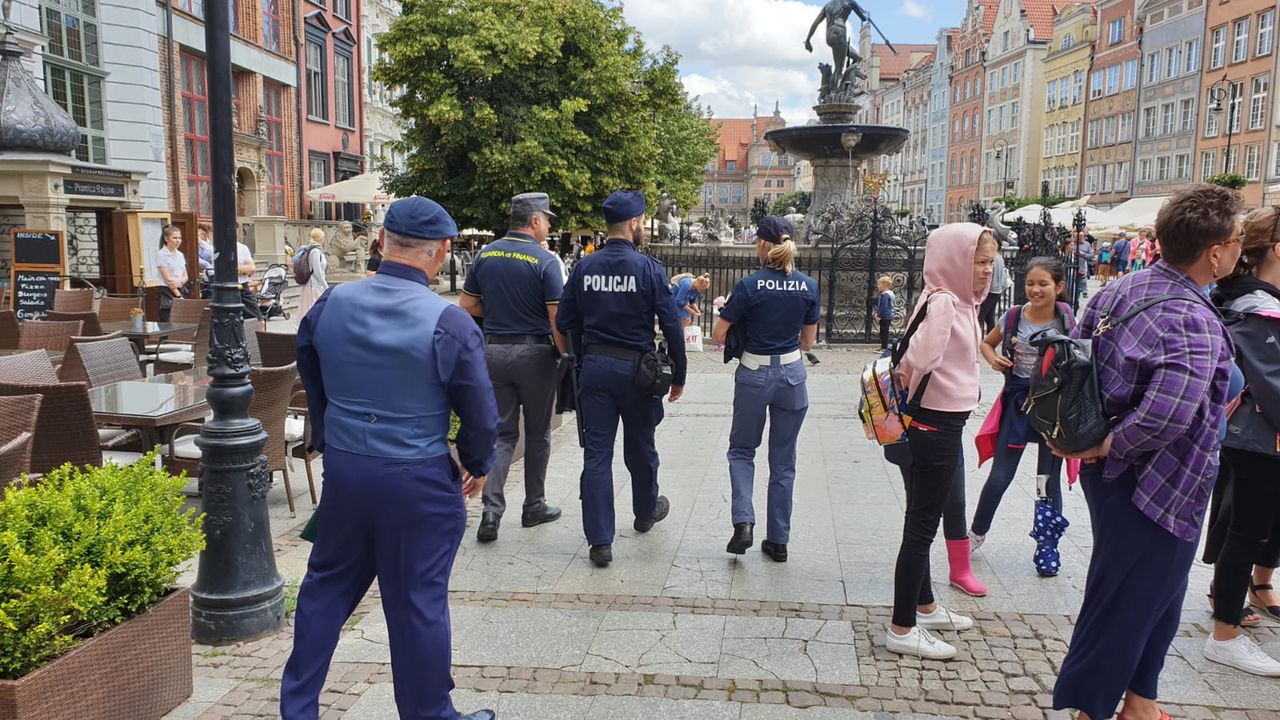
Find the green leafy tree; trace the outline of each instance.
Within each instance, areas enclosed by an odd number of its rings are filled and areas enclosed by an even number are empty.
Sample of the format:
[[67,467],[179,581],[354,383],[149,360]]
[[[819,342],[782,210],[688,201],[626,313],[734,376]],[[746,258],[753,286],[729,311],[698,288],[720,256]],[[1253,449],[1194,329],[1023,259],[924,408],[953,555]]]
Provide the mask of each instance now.
[[493,229],[504,228],[512,194],[534,190],[549,192],[562,228],[599,226],[599,204],[613,189],[632,188],[644,190],[654,210],[659,182],[682,208],[696,205],[705,165],[716,149],[716,130],[679,82],[678,55],[666,47],[650,53],[634,28],[625,23],[621,6],[608,6],[596,0],[466,0],[404,0],[402,15],[378,42],[387,59],[374,70],[375,79],[403,91],[394,104],[406,123],[402,145],[407,155],[405,171],[389,180],[389,189],[398,195],[419,193],[440,201],[461,224]]
[[798,213],[803,214],[807,212],[811,204],[812,198],[812,193],[808,191],[795,191],[783,195],[777,198],[773,203],[770,214],[782,216],[787,214],[787,207],[795,207]]

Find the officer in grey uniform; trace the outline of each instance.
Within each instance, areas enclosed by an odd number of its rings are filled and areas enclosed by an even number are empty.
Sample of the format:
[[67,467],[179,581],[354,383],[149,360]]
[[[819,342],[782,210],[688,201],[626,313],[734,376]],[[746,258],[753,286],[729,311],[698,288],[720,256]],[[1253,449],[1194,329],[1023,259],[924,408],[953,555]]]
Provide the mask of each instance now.
[[810,351],[816,339],[820,310],[816,280],[796,270],[792,223],[774,215],[760,220],[756,235],[758,256],[763,268],[737,282],[713,329],[712,341],[722,345],[732,326],[744,325],[745,346],[735,377],[733,417],[728,456],[732,495],[733,536],[727,547],[728,553],[743,554],[753,545],[754,511],[752,502],[756,451],[761,444],[767,416],[769,423],[768,531],[761,550],[776,562],[787,561],[798,436],[809,404],[802,351]]
[[557,385],[557,364],[565,342],[554,324],[563,286],[563,276],[555,256],[540,245],[548,236],[552,214],[546,193],[524,193],[513,197],[508,234],[483,248],[465,279],[459,306],[483,321],[486,343],[485,356],[495,392],[501,423],[495,464],[487,478],[483,494],[484,507],[476,538],[481,542],[496,541],[500,522],[506,507],[504,489],[515,448],[520,436],[520,417],[523,410],[525,446],[524,466],[525,496],[521,521],[526,528],[557,520],[562,511],[545,503],[545,477],[550,455],[550,429]]
[[562,298],[556,322],[563,334],[577,333],[584,345],[577,411],[583,432],[584,466],[580,481],[584,531],[590,546],[590,559],[598,568],[611,564],[615,527],[612,461],[619,420],[624,428],[624,460],[631,477],[634,530],[644,534],[668,515],[669,501],[658,493],[658,456],[655,444],[655,429],[664,417],[662,401],[636,383],[637,369],[641,354],[655,351],[655,317],[668,344],[673,367],[669,400],[674,403],[682,394],[687,370],[683,333],[663,265],[635,248],[644,226],[645,198],[639,191],[617,191],[602,204],[609,237],[602,247],[581,259],[572,270]]

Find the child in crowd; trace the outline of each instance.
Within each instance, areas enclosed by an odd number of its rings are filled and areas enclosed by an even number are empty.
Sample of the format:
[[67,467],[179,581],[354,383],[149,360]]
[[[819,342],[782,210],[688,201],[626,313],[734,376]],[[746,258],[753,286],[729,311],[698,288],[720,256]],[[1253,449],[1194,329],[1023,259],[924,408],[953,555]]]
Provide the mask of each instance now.
[[[1039,493],[1057,513],[1062,513],[1062,499],[1060,479],[1063,461],[1049,450],[1042,437],[1029,426],[1027,417],[1021,410],[1027,398],[1030,378],[1038,358],[1038,350],[1029,340],[1043,330],[1055,330],[1067,336],[1076,324],[1066,298],[1065,272],[1060,260],[1039,256],[1028,261],[1025,279],[1027,304],[1010,308],[978,348],[982,357],[994,370],[1005,374],[1005,385],[977,438],[980,463],[994,455],[994,463],[980,496],[970,530],[971,547],[975,550],[983,544],[1001,500],[1016,474],[1023,451],[1030,442],[1037,445],[1037,481]],[[1043,540],[1035,553],[1037,570],[1041,576],[1055,576],[1059,569],[1055,540]]]
[[879,326],[880,350],[889,349],[889,335],[894,313],[893,309],[895,296],[891,290],[892,284],[892,278],[888,276],[881,276],[878,280],[878,287],[880,292],[875,317]]

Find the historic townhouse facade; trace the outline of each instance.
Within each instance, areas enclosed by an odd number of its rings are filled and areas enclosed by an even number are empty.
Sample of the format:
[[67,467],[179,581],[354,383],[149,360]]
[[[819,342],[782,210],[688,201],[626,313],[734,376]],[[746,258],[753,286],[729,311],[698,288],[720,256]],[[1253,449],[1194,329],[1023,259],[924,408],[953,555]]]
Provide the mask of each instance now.
[[364,0],[361,12],[364,49],[363,85],[364,107],[365,155],[371,165],[375,167],[385,163],[396,169],[403,166],[404,154],[393,145],[401,140],[401,120],[391,104],[396,96],[395,90],[372,79],[372,71],[377,64],[383,61],[383,54],[377,44],[379,37],[388,30],[400,13],[400,3],[396,0]]
[[1053,38],[1044,61],[1045,93],[1044,116],[1039,179],[1042,187],[1047,184],[1050,194],[1071,197],[1079,196],[1080,189],[1080,166],[1086,96],[1086,84],[1095,38],[1095,8],[1093,2],[1079,2],[1062,8],[1055,19]]
[[950,88],[950,121],[947,166],[947,187],[945,216],[938,222],[955,222],[967,219],[970,204],[979,199],[979,156],[983,143],[984,95],[986,48],[994,25],[999,4],[998,0],[970,0],[955,43]]
[[1197,146],[1197,178],[1203,179],[1222,172],[1242,174],[1248,182],[1241,193],[1248,207],[1257,207],[1262,203],[1265,153],[1269,138],[1271,100],[1269,96],[1274,79],[1277,7],[1274,0],[1212,0],[1206,8],[1201,96],[1203,104]]
[[1201,89],[1201,70],[1206,0],[1148,0],[1139,7],[1139,19],[1143,28],[1141,73],[1134,168],[1133,195],[1139,197],[1167,195],[1193,179],[1197,119]]
[[1094,45],[1094,58],[1089,80],[1085,117],[1085,148],[1083,158],[1083,194],[1091,196],[1091,204],[1106,209],[1122,203],[1131,196],[1132,172],[1139,75],[1140,41],[1135,19],[1135,0],[1099,0],[1097,38]]
[[951,76],[953,69],[953,51],[960,32],[955,28],[943,28],[938,33],[937,52],[931,67],[930,80],[927,153],[927,176],[925,216],[931,224],[942,222],[946,218],[948,145],[950,120]]
[[987,200],[1008,195],[1038,195],[1040,188],[1034,184],[1039,175],[1039,156],[1031,148],[1039,149],[1043,115],[1039,110],[1044,103],[1043,59],[1052,35],[1052,7],[1048,0],[1001,0],[986,51],[985,132],[983,136],[981,199]]
[[[895,127],[904,127],[905,84],[900,80],[884,87],[877,93],[877,112],[875,123]],[[887,180],[883,192],[885,201],[892,207],[902,207],[902,189],[905,146],[893,155],[881,156],[876,164],[878,170],[887,173]]]
[[[269,215],[297,218],[300,214],[297,95],[293,4],[272,0],[235,0],[231,5],[233,92],[233,141],[236,166],[237,214],[242,217]],[[208,101],[202,0],[169,0],[170,17],[163,23],[169,42],[161,41],[161,74],[166,100],[166,147],[171,181],[170,207],[208,218],[211,214],[211,173],[209,165]]]
[[[306,168],[304,190],[310,190],[360,174],[365,170],[364,145],[364,96],[360,86],[362,61],[360,17],[360,0],[300,0],[300,37],[302,53],[298,63],[301,70],[303,94],[301,136]],[[361,207],[357,205],[340,205],[328,202],[308,202],[306,216],[315,219],[357,221],[361,219]]]
[[930,97],[933,81],[933,71],[934,55],[929,55],[907,70],[903,77],[904,107],[903,112],[904,126],[912,133],[902,152],[902,198],[900,207],[910,210],[913,215],[924,215],[928,182],[928,160],[930,109]]

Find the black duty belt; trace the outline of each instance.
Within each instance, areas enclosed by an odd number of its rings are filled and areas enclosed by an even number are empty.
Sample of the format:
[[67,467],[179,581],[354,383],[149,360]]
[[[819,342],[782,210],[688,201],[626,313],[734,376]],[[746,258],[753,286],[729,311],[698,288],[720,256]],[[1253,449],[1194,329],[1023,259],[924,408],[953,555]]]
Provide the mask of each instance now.
[[595,355],[630,361],[635,361],[643,354],[642,351],[614,346],[597,344],[587,345],[585,352],[586,355]]
[[543,335],[487,335],[486,340],[487,344],[494,345],[550,345],[551,343],[549,336]]

